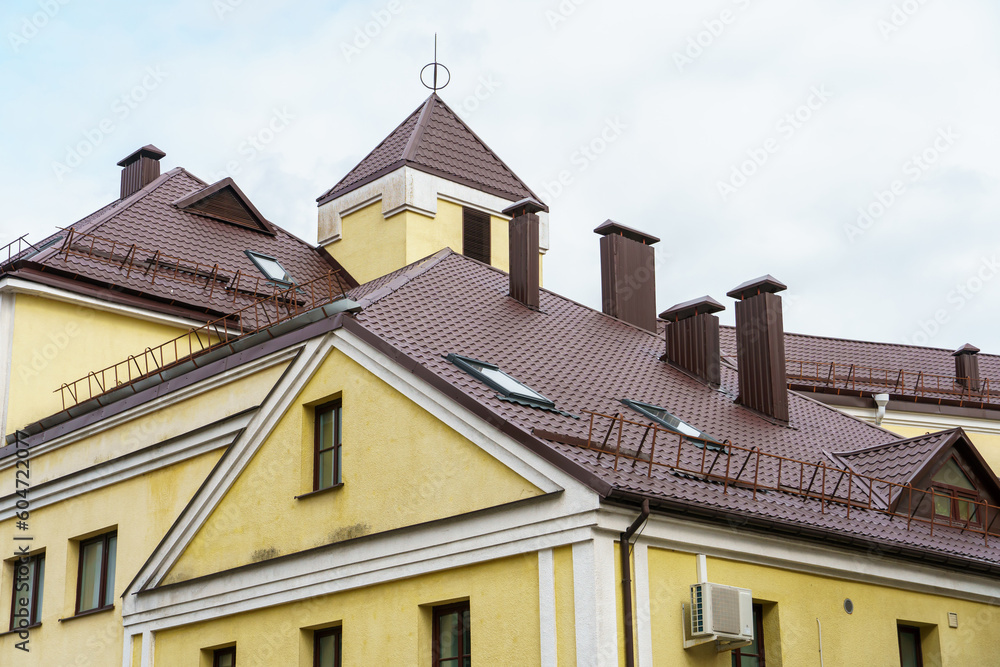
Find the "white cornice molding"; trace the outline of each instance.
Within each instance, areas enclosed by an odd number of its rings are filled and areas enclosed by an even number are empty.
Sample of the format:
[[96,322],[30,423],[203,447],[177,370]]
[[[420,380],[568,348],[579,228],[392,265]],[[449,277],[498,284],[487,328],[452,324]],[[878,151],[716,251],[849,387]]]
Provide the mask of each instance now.
[[[1000,418],[992,420],[933,413],[923,413],[896,411],[890,409],[885,413],[881,426],[891,431],[893,425],[908,428],[923,428],[930,432],[935,432],[952,428],[960,427],[972,434],[978,433],[993,435],[1000,435]],[[854,417],[870,423],[874,423],[876,410],[871,408],[861,408],[831,405],[836,409]]]
[[[377,201],[382,201],[382,216],[387,218],[396,213],[407,210],[436,218],[439,199],[474,208],[500,218],[510,220],[501,212],[514,202],[506,199],[405,165],[373,181],[319,206],[318,221],[318,245],[326,245],[341,239],[343,234],[342,221],[343,217]],[[549,212],[539,212],[539,246],[543,254],[549,250]]]

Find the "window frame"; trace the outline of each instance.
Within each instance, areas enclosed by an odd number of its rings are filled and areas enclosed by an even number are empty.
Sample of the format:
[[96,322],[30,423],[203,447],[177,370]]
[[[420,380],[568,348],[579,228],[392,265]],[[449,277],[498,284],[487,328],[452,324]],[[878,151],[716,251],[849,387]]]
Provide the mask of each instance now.
[[[313,461],[313,491],[320,491],[332,488],[336,488],[343,485],[342,462],[340,458],[342,454],[342,399],[337,399],[315,406],[314,411],[314,438]],[[321,450],[321,416],[329,413],[334,414],[334,442],[332,446]],[[333,483],[328,486],[320,487],[320,456],[327,451],[332,451]]]
[[[247,256],[266,279],[279,285],[288,287],[295,284],[295,280],[290,273],[280,262],[277,258],[259,252],[248,250],[244,250]],[[271,261],[278,265],[284,273],[284,278],[274,278],[270,275],[269,271],[265,269],[259,259],[263,259]]]
[[[492,215],[474,208],[463,206],[462,249],[462,255],[487,264],[492,264]],[[474,234],[476,228],[481,235],[484,231],[485,236],[479,240],[481,246],[478,250],[485,250],[485,260],[481,253],[470,254],[471,250],[469,240]]]
[[[446,359],[502,395],[504,398],[519,401],[537,407],[555,409],[555,403],[540,393],[506,372],[495,364],[453,353],[448,353]],[[533,396],[512,391],[496,382],[472,365],[475,364],[500,373],[512,382],[532,392]]]
[[[674,433],[683,437],[697,447],[701,448],[707,444],[709,450],[718,451],[726,449],[724,443],[702,430],[687,423],[663,407],[631,399],[621,399],[621,403],[627,407]],[[653,412],[653,410],[661,411],[669,415],[682,424],[693,430],[700,434],[696,436],[681,431],[675,426]]]
[[731,651],[732,660],[734,667],[740,667],[743,657],[750,657],[758,659],[758,667],[766,667],[766,661],[765,657],[766,653],[764,642],[763,621],[763,605],[758,603],[753,603],[752,606],[754,622],[754,639],[757,645],[757,653],[744,655],[743,650],[749,647],[739,647]]
[[909,634],[914,636],[916,640],[915,644],[916,648],[916,667],[923,667],[924,662],[922,653],[923,649],[922,644],[921,632],[919,627],[898,623],[897,626],[897,639],[899,650],[900,663],[902,666],[902,638],[904,634]]
[[28,619],[28,625],[20,627],[15,627],[16,620],[15,613],[17,608],[18,590],[18,583],[17,568],[22,564],[20,558],[15,559],[13,563],[12,591],[11,596],[10,631],[18,630],[35,627],[41,624],[41,613],[42,591],[40,591],[39,582],[44,586],[44,573],[45,553],[43,552],[26,557],[35,563],[31,586],[31,598],[28,605],[29,612]]
[[[465,601],[433,607],[432,640],[432,667],[440,667],[441,662],[445,661],[458,660],[460,667],[465,658],[472,660],[471,649],[471,612],[470,601]],[[458,611],[459,628],[458,636],[459,640],[459,655],[455,657],[444,658],[440,657],[440,629],[439,624],[441,617]],[[469,612],[469,647],[464,647],[464,633],[463,616],[464,612]]]
[[322,639],[331,636],[335,636],[334,667],[341,667],[342,663],[342,626],[334,626],[332,627],[313,631],[313,667],[323,667],[320,662],[320,643]]
[[213,650],[213,667],[220,667],[220,658],[230,655],[232,656],[232,667],[237,667],[237,656],[236,645],[232,646]]
[[[940,471],[950,462],[954,462],[960,471],[974,488],[972,490],[937,481],[931,476],[932,507],[931,511],[935,521],[939,519],[948,521],[951,525],[968,526],[982,526],[982,519],[980,509],[980,505],[983,501],[978,489],[973,481],[973,477],[958,460],[956,456],[952,455],[936,470]],[[940,496],[948,496],[950,503],[950,515],[938,514],[935,501]],[[959,506],[960,501],[968,503],[975,509],[975,519],[962,519],[960,515]]]
[[[114,608],[114,595],[113,588],[109,592],[107,588],[108,580],[108,569],[109,554],[108,543],[112,537],[116,538],[115,548],[117,553],[117,539],[118,531],[114,530],[88,539],[79,541],[78,548],[78,560],[75,611],[75,616],[98,612]],[[102,602],[106,593],[110,601],[95,607],[81,611],[81,601],[83,577],[83,565],[85,547],[102,541],[103,547],[101,551],[100,576],[99,588]],[[115,561],[117,566],[117,554]]]

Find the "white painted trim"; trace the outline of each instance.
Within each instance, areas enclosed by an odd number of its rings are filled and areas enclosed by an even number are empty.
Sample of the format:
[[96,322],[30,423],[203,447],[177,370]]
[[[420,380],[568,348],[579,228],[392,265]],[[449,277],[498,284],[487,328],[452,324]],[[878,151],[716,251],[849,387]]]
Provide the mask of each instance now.
[[588,541],[573,544],[574,595],[577,665],[589,667],[600,667],[617,663],[618,655],[617,630],[617,609],[615,593],[614,543],[612,537],[594,533]]
[[133,646],[132,648],[134,633],[125,630],[123,638],[122,667],[132,667],[132,658]]
[[63,289],[14,277],[7,277],[0,280],[0,292],[7,293],[17,293],[41,297],[88,307],[97,310],[125,315],[133,318],[183,329],[196,328],[204,325],[204,321],[195,320],[173,316],[122,304],[118,304],[79,294]]
[[5,292],[0,289],[0,435],[5,435],[7,431],[10,384],[13,364],[12,360],[15,316],[16,294],[12,292]]
[[[891,431],[893,426],[897,426],[909,428],[922,428],[932,432],[958,427],[962,428],[971,434],[1000,435],[1000,414],[996,420],[975,418],[933,413],[912,413],[888,409],[881,425],[884,428]],[[874,425],[876,409],[872,408],[860,408],[830,405],[840,411]]]
[[[51,481],[33,485],[31,489],[31,503],[34,510],[71,499],[178,463],[230,444],[251,419],[249,412],[174,439],[158,446],[152,446],[117,457],[105,464],[65,475]],[[11,494],[0,498],[0,522],[14,516],[18,496]]]
[[544,549],[538,552],[539,586],[540,642],[540,667],[558,667],[557,646],[557,639],[555,577],[553,553],[552,549]]
[[[327,245],[343,238],[343,217],[377,201],[382,200],[382,214],[385,219],[404,210],[410,210],[431,217],[436,217],[438,198],[474,208],[504,219],[510,219],[501,212],[514,202],[405,165],[380,178],[319,206],[318,221],[318,245]],[[539,242],[541,254],[549,250],[549,212],[539,212]]]
[[226,454],[226,465],[217,467],[204,486],[187,507],[181,519],[172,527],[138,575],[137,580],[139,589],[151,584],[155,585],[162,580],[246,466],[322,361],[325,351],[329,349],[329,335],[309,340],[303,347],[303,352],[272,392],[271,400],[266,409],[260,409],[254,415],[244,434]]
[[[31,448],[32,456],[39,456],[61,448],[161,410],[244,378],[290,360],[296,355],[302,346],[296,345],[259,359],[239,365],[214,375],[205,380],[172,392],[161,398],[148,401],[131,409],[75,430],[65,435]],[[0,461],[0,471],[16,466],[16,458],[12,456]]]
[[641,538],[637,538],[633,545],[635,601],[636,606],[633,625],[636,634],[637,644],[636,658],[638,667],[653,667],[651,614],[648,557],[647,545]]
[[153,667],[154,663],[155,649],[155,633],[151,631],[143,631],[142,636],[141,667]]
[[[904,561],[890,557],[880,557],[781,536],[772,536],[749,531],[651,514],[643,531],[642,538],[649,548],[661,548],[695,555],[699,554],[807,574],[834,578],[959,599],[992,604],[1000,597],[1000,583],[994,578],[958,572],[954,570]],[[634,513],[619,507],[605,507],[599,515],[599,530],[609,535],[617,535],[632,520]],[[698,573],[691,571],[692,584]]]

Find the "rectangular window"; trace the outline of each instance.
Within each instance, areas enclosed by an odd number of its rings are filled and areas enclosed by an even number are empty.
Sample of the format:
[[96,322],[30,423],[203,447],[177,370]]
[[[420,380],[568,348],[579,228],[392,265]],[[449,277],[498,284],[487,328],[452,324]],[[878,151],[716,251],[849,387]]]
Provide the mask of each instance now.
[[12,597],[12,604],[10,629],[14,630],[40,624],[44,581],[44,554],[28,557],[25,561],[18,559],[13,562],[14,582]]
[[750,645],[736,649],[732,651],[732,667],[765,667],[765,659],[763,625],[763,609],[761,604],[753,604],[754,632],[754,639]]
[[920,629],[916,627],[904,625],[897,625],[900,660],[901,667],[923,667],[923,664],[920,639]]
[[463,245],[462,254],[487,264],[491,264],[491,216],[487,213],[468,208],[463,206]]
[[341,460],[342,428],[342,414],[341,401],[337,400],[315,408],[314,490],[322,490],[342,483]]
[[341,626],[320,630],[314,631],[314,667],[341,667]]
[[432,663],[433,667],[471,667],[470,607],[468,602],[433,608],[433,632]]
[[77,614],[113,606],[115,575],[117,532],[112,532],[80,543],[76,610]]
[[236,646],[220,649],[218,649],[213,652],[213,667],[236,667]]

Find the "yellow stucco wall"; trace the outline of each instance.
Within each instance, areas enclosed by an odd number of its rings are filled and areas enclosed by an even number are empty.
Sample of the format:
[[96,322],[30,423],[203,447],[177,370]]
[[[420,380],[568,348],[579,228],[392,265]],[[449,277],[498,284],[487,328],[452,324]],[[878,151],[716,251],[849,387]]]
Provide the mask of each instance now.
[[[29,654],[15,649],[14,644],[20,641],[17,634],[0,635],[0,664],[48,667],[65,665],[95,667],[121,667],[123,637],[120,596],[220,457],[221,448],[152,473],[88,493],[77,495],[70,500],[32,510],[29,523],[33,550],[45,550],[45,576],[41,626],[30,630]],[[74,615],[79,547],[78,540],[112,530],[118,530],[114,592],[115,610],[61,621]],[[0,628],[9,628],[13,570],[13,561],[5,561],[0,577]],[[0,523],[0,543],[14,546],[13,536],[27,533],[16,531],[13,519]]]
[[[165,579],[165,583],[181,581],[257,561],[369,534],[489,507],[541,494],[536,488],[338,351],[330,354]],[[340,397],[343,403],[343,485],[296,501],[296,497],[312,491],[313,406]]]
[[574,589],[572,547],[566,546],[553,549],[553,561],[555,581],[556,620],[557,636],[557,657],[560,664],[572,665],[576,663],[575,603],[574,598]]
[[[709,557],[707,574],[710,582],[752,589],[756,602],[774,603],[774,607],[765,608],[765,651],[768,664],[793,666],[818,664],[819,644],[817,618],[822,624],[823,650],[825,665],[898,665],[897,622],[925,627],[923,640],[924,664],[963,667],[995,664],[1000,645],[1000,636],[994,630],[1000,626],[1000,607],[868,584],[846,581]],[[655,664],[706,667],[731,667],[730,654],[717,654],[712,645],[683,650],[681,643],[681,603],[689,603],[689,586],[696,581],[695,556],[650,547],[649,553],[651,618]],[[958,613],[959,629],[948,628],[948,612]],[[846,597],[854,602],[854,612],[849,616],[842,607]]]
[[[402,211],[385,220],[382,216],[381,201],[377,201],[342,218],[342,238],[323,247],[340,262],[351,275],[361,283],[367,282],[447,248],[459,253],[463,251],[463,224],[462,205],[438,198],[436,216],[432,217],[411,211]],[[491,264],[504,271],[509,271],[509,238],[508,221],[501,217],[491,216]],[[539,264],[541,280],[542,255],[539,254]]]
[[312,665],[312,628],[342,624],[343,665],[411,665],[430,667],[432,606],[468,599],[470,606],[471,642],[475,665],[537,665],[540,648],[537,557],[533,553],[430,574],[227,617],[157,633],[155,644],[155,665],[210,665],[211,652],[205,649],[236,644],[238,664],[244,667],[280,665],[284,667],[308,667]]
[[10,397],[6,433],[60,411],[63,403],[57,390],[61,384],[79,379],[89,372],[102,369],[125,359],[128,355],[141,353],[146,347],[158,345],[183,333],[187,329],[165,325],[69,303],[30,295],[18,294],[16,298],[10,383]]

